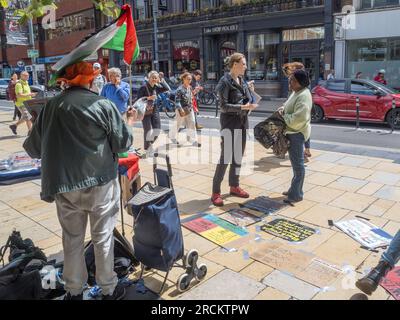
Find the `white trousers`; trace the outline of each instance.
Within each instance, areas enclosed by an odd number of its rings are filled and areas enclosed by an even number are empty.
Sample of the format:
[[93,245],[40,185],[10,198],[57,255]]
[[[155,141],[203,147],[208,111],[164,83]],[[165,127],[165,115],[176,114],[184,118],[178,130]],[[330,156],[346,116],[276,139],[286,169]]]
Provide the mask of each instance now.
[[65,282],[65,290],[72,295],[77,295],[81,293],[88,279],[87,270],[84,255],[84,242],[87,223],[89,217],[91,237],[94,247],[96,271],[96,283],[102,288],[103,294],[112,294],[117,284],[118,280],[116,273],[114,271],[114,242],[113,231],[116,225],[117,216],[120,209],[119,201],[120,197],[120,187],[118,183],[118,179],[114,179],[105,185],[93,187],[77,191],[59,194],[55,196],[58,217],[62,228],[62,239],[64,254],[64,261],[63,278]]
[[178,140],[177,135],[178,137],[178,131],[180,127],[185,126],[186,128],[187,141],[193,143],[197,141],[197,134],[195,122],[195,116],[193,108],[190,113],[186,116],[185,117],[181,117],[178,111],[176,111],[176,116],[175,121],[176,122],[171,125],[170,135],[170,139],[174,140]]

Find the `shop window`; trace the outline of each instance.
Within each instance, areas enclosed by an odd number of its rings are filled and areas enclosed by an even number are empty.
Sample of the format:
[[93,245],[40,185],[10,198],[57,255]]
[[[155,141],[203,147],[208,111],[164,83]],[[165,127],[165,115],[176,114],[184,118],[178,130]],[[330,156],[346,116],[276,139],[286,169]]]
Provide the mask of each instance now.
[[385,69],[386,72],[385,77],[389,86],[396,88],[400,88],[400,79],[398,75],[400,72],[400,38],[380,38],[378,39],[355,40],[349,41],[348,40],[347,77],[354,77],[358,72],[362,72],[364,80],[365,79],[373,80],[380,69]]
[[250,80],[278,80],[278,54],[279,34],[258,34],[256,35],[249,35],[247,39],[248,67],[247,75]]
[[363,9],[367,9],[383,7],[388,6],[399,5],[400,3],[400,1],[398,0],[362,0],[361,3],[361,8]]
[[174,73],[179,74],[185,70],[189,71],[193,71],[200,68],[200,56],[199,41],[195,40],[189,40],[185,41],[173,41],[173,67]]
[[324,37],[324,31],[325,31],[324,27],[312,27],[310,28],[292,29],[283,31],[283,41],[299,41],[304,40],[323,39]]
[[139,56],[135,63],[134,68],[134,73],[139,74],[147,74],[152,68],[152,48],[150,47],[141,47]]

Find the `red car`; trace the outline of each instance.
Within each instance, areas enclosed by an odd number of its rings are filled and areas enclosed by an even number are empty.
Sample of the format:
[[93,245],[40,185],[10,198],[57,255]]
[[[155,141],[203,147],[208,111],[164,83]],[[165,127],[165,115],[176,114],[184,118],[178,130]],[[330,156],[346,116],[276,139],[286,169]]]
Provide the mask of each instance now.
[[[312,91],[313,99],[312,122],[319,122],[326,119],[356,120],[356,99],[358,96],[360,100],[359,117],[360,121],[369,122],[385,122],[392,127],[396,129],[400,129],[400,94],[387,86],[374,81],[358,79],[337,79],[320,82]],[[393,100],[394,98],[396,108],[392,110]]]

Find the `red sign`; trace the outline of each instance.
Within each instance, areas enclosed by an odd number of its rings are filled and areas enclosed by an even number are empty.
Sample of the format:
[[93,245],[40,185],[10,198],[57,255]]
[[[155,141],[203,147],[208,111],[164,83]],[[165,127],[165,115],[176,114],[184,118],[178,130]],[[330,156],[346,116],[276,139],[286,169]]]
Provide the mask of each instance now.
[[390,271],[382,281],[380,285],[388,291],[396,300],[400,300],[400,267],[396,267]]

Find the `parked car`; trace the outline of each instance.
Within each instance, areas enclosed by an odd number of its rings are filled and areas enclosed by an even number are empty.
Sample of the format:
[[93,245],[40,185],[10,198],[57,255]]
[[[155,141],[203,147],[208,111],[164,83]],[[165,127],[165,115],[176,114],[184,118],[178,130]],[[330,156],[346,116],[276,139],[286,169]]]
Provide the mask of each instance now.
[[[312,122],[319,122],[325,119],[356,120],[357,115],[356,106],[356,99],[358,96],[360,100],[359,117],[360,121],[369,122],[385,122],[396,129],[400,129],[400,94],[391,88],[374,81],[369,80],[344,78],[325,81],[320,82],[317,86],[312,89],[313,101],[312,118]],[[392,105],[394,99],[396,108],[392,111]]]
[[0,99],[6,99],[7,97],[7,91],[8,85],[10,81],[10,79],[6,78],[0,78]]

